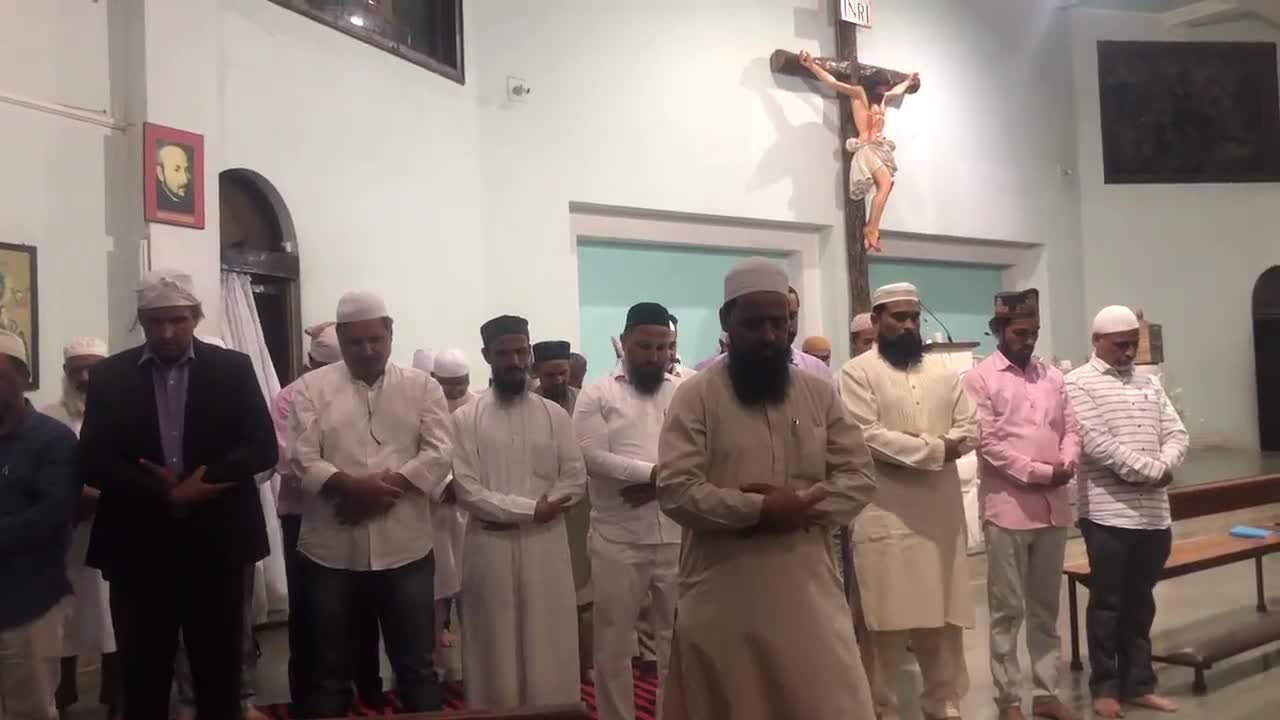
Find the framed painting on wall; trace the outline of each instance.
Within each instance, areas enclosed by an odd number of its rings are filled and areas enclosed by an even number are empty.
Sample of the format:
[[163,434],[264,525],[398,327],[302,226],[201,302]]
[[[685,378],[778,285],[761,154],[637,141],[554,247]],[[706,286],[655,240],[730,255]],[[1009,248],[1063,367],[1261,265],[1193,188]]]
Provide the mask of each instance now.
[[19,336],[26,345],[31,376],[31,390],[39,388],[39,348],[37,272],[37,249],[31,246],[0,243],[0,327]]
[[205,225],[203,136],[153,123],[144,123],[144,175],[145,219],[149,221],[202,229]]

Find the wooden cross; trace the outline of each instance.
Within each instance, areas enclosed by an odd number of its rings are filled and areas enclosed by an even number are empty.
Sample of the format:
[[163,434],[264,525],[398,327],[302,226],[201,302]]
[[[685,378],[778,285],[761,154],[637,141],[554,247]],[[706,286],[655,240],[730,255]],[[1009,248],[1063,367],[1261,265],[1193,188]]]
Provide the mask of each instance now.
[[[870,311],[870,293],[866,252],[863,241],[863,230],[866,220],[865,199],[851,200],[845,190],[844,211],[850,303],[850,321],[856,313]],[[858,84],[861,78],[877,71],[887,72],[893,84],[901,83],[909,76],[905,73],[859,63],[857,56],[857,26],[850,22],[842,21],[837,17],[837,58],[816,58],[816,63],[841,81]],[[781,49],[774,51],[770,59],[771,70],[778,74],[810,79],[814,77],[800,62],[797,54]],[[840,142],[842,158],[845,139],[857,137],[858,132],[849,104],[841,99],[840,105],[841,133]],[[850,162],[843,160],[844,188],[849,188]],[[906,92],[916,93],[920,86],[918,79]]]

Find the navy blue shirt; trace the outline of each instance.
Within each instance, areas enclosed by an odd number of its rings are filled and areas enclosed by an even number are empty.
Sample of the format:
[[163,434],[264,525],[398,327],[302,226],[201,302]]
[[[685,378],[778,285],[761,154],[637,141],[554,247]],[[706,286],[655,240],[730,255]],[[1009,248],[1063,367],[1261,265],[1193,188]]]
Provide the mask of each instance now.
[[41,617],[72,591],[65,564],[81,484],[74,467],[77,440],[75,434],[61,422],[35,411],[28,403],[25,417],[14,431],[0,437],[0,630],[19,627]]

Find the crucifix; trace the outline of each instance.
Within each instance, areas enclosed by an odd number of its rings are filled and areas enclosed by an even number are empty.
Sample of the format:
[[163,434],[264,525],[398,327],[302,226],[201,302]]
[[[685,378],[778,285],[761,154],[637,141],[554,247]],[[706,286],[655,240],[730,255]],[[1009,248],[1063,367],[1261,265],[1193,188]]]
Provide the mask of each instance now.
[[[892,186],[896,167],[893,161],[893,144],[883,137],[885,99],[904,94],[913,94],[920,89],[919,76],[859,63],[857,56],[857,26],[853,23],[837,18],[837,58],[812,57],[803,52],[799,54],[780,49],[773,52],[770,59],[771,70],[779,74],[821,80],[824,84],[837,89],[843,99],[847,95],[849,100],[840,104],[841,134],[851,155],[850,163],[844,163],[844,182],[849,191],[845,197],[844,210],[848,273],[850,285],[850,316],[870,310],[870,291],[867,273],[867,250],[879,251],[879,221]],[[872,216],[868,222],[866,203],[869,196],[873,200]],[[871,138],[860,137],[860,124]],[[863,116],[855,119],[855,111]]]

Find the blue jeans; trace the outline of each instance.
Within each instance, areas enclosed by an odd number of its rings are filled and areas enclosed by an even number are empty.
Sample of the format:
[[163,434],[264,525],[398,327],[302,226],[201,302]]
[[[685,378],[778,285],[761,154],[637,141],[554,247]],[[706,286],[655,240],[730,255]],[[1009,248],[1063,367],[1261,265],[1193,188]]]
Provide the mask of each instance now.
[[442,697],[433,666],[434,624],[434,555],[429,553],[424,558],[394,569],[371,571],[352,571],[327,568],[300,554],[297,560],[306,595],[303,616],[313,642],[312,657],[304,677],[304,693],[294,698],[300,718],[328,718],[345,716],[352,700],[351,687],[355,671],[357,610],[361,597],[370,598],[382,631],[386,652],[396,678],[396,688],[405,713],[422,712],[441,709]]

